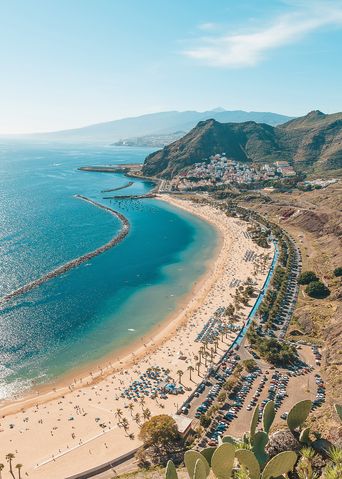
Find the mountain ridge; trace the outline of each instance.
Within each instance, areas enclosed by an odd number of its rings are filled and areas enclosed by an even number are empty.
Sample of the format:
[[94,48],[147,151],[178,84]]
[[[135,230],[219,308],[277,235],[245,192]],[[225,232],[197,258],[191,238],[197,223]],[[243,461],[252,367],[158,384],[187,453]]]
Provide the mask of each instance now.
[[78,128],[44,133],[38,133],[27,135],[15,135],[17,136],[59,141],[90,141],[111,144],[115,141],[148,135],[156,135],[169,134],[179,131],[190,131],[199,121],[207,119],[213,116],[219,121],[230,121],[237,122],[251,120],[263,121],[274,125],[286,122],[293,117],[270,112],[246,112],[242,110],[229,111],[218,107],[213,110],[198,112],[194,110],[180,111],[175,110],[152,113],[105,122],[98,123]]
[[305,169],[319,171],[338,169],[342,168],[342,113],[338,113],[327,115],[316,110],[302,117],[290,120],[284,124],[276,126],[250,121],[239,123],[221,123],[212,118],[198,123],[193,129],[182,138],[156,152],[152,153],[146,158],[143,168],[143,173],[148,176],[172,177],[184,168],[202,160],[214,154],[224,152],[228,158],[238,161],[247,162],[273,162],[277,160],[285,160],[299,169]]

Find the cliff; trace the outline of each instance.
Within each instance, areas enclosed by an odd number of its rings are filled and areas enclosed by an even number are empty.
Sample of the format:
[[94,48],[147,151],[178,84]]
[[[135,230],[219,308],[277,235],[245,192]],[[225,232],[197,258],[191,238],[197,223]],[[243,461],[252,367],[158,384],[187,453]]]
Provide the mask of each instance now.
[[245,162],[267,162],[271,163],[277,160],[288,160],[295,168],[316,171],[333,170],[342,168],[342,113],[327,115],[318,111],[314,111],[303,117],[292,120],[282,125],[274,127],[264,123],[257,123],[252,121],[241,123],[221,123],[213,119],[199,122],[196,127],[183,137],[160,150],[151,154],[147,157],[143,166],[143,174],[149,176],[158,176],[169,178],[194,163],[202,161],[211,155],[224,152],[229,159]]

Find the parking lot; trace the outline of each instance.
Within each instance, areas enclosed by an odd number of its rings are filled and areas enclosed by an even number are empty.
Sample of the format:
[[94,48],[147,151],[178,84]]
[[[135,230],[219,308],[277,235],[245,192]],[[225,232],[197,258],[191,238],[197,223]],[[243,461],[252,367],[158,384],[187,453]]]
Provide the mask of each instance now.
[[299,345],[300,362],[288,369],[276,368],[267,364],[261,360],[257,361],[258,369],[251,373],[242,371],[238,385],[234,393],[229,395],[223,403],[218,404],[218,395],[224,390],[223,385],[232,375],[239,362],[235,353],[222,365],[216,374],[207,381],[186,408],[185,413],[190,417],[198,420],[215,404],[219,409],[213,414],[210,426],[206,428],[205,436],[200,439],[198,446],[216,445],[218,436],[230,435],[240,437],[244,432],[248,431],[254,408],[258,402],[261,412],[267,401],[274,400],[277,411],[276,415],[275,424],[285,420],[288,412],[295,403],[304,399],[311,399],[314,404],[313,408],[319,407],[325,399],[325,387],[322,379],[319,374],[317,364],[320,354],[317,347],[313,346]]

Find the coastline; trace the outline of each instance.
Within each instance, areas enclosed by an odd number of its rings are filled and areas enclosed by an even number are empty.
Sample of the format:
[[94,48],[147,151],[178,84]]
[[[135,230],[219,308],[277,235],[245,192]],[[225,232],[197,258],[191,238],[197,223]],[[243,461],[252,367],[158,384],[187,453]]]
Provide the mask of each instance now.
[[[217,308],[230,303],[236,288],[229,284],[233,277],[243,281],[253,275],[254,265],[243,261],[243,255],[248,248],[252,248],[260,254],[265,252],[243,234],[248,225],[240,220],[227,217],[224,213],[209,206],[196,205],[184,199],[178,199],[162,196],[162,200],[198,216],[214,225],[220,233],[216,249],[204,273],[191,290],[182,300],[177,309],[144,337],[145,345],[138,341],[122,352],[122,356],[108,367],[108,358],[97,373],[81,378],[72,373],[76,381],[70,384],[71,376],[65,377],[63,387],[54,391],[50,386],[40,389],[40,394],[0,408],[3,419],[1,423],[2,431],[0,437],[5,447],[10,449],[14,444],[18,452],[18,459],[23,462],[31,477],[39,479],[47,477],[53,479],[67,476],[112,459],[140,445],[136,437],[139,429],[127,407],[127,400],[120,398],[120,392],[149,367],[156,365],[170,368],[172,377],[177,378],[177,371],[193,365],[201,343],[196,342],[195,338]],[[146,405],[153,415],[162,413],[174,414],[185,397],[171,397],[161,402],[146,398]],[[120,407],[129,421],[134,438],[130,439],[116,423],[115,416],[116,407]],[[183,382],[184,386],[191,389],[202,380],[204,370],[193,373],[192,380],[188,371],[184,371]],[[235,338],[233,333],[219,343],[219,351],[225,351]],[[266,275],[264,271],[257,275],[257,288],[261,287]],[[95,419],[99,415],[106,428],[101,429]],[[141,404],[134,403],[134,412],[142,413]],[[22,421],[28,421],[24,429],[18,431],[17,424],[21,428]],[[245,317],[251,308],[247,307],[242,313]],[[179,357],[180,350],[185,355],[185,360]],[[37,418],[44,422],[40,425],[36,425]],[[41,432],[38,438],[36,433],[38,427]],[[32,445],[36,452],[32,458]],[[16,425],[11,430],[10,424]]]
[[[70,386],[82,382],[85,386],[97,383],[112,373],[131,366],[136,361],[148,355],[158,348],[160,342],[164,342],[174,335],[175,330],[188,318],[183,317],[188,305],[199,299],[196,297],[205,295],[213,282],[212,274],[216,263],[220,255],[224,240],[222,232],[217,224],[212,223],[198,213],[188,211],[190,210],[169,197],[159,195],[157,199],[195,215],[203,221],[209,222],[215,229],[217,236],[217,243],[214,251],[210,259],[205,266],[205,271],[197,280],[189,291],[179,300],[175,309],[156,325],[138,339],[133,340],[129,345],[118,348],[96,361],[90,361],[67,372],[47,383],[34,386],[25,392],[17,399],[6,399],[0,403],[0,414],[5,415],[12,414],[21,410],[23,406],[29,407],[35,404],[42,404],[47,401],[57,398],[71,390]],[[142,339],[148,348],[141,346]]]

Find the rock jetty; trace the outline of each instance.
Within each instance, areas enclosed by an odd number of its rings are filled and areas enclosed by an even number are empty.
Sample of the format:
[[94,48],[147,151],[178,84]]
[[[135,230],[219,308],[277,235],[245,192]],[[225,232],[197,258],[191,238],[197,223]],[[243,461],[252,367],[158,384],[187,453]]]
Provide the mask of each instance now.
[[63,274],[85,262],[86,262],[120,243],[128,234],[130,227],[129,222],[125,216],[109,207],[98,203],[83,195],[75,195],[75,197],[91,204],[108,212],[119,219],[121,223],[121,228],[118,234],[105,244],[96,249],[70,261],[64,264],[33,281],[11,292],[0,299],[0,306],[13,298],[26,293],[31,290],[50,280]]

